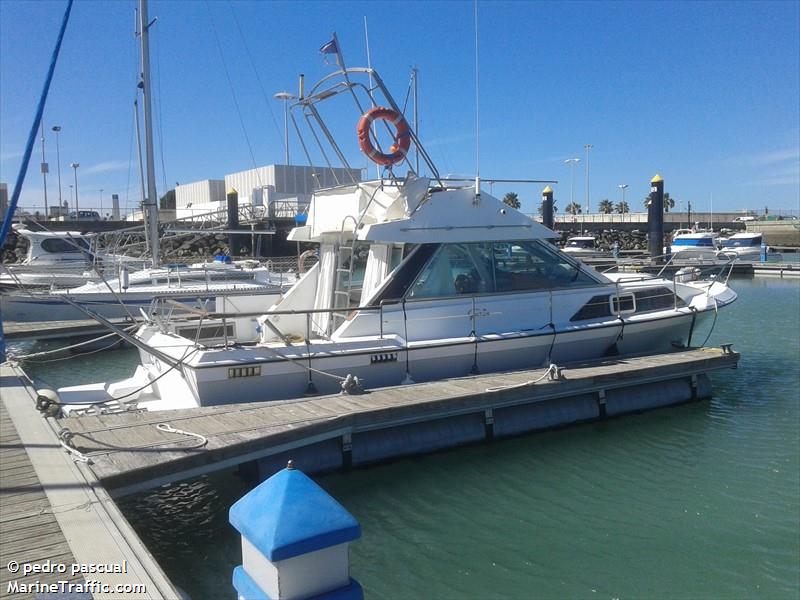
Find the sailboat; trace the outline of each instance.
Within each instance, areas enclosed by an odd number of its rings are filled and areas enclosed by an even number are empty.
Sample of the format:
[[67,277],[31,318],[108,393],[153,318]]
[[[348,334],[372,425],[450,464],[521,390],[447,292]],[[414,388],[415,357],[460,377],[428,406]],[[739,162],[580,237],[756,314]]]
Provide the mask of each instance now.
[[[149,24],[146,0],[139,0],[138,33],[141,51],[141,75],[139,86],[142,94],[145,138],[146,178],[144,201],[145,232],[152,266],[132,273],[125,266],[102,274],[95,272],[93,278],[88,274],[65,289],[33,290],[26,286],[16,291],[7,290],[0,298],[0,309],[5,320],[11,322],[34,322],[83,319],[92,316],[138,319],[143,311],[148,313],[152,302],[165,301],[203,307],[207,310],[221,310],[225,302],[218,299],[223,295],[236,297],[236,302],[228,302],[227,306],[248,306],[257,301],[269,305],[295,282],[294,273],[275,273],[255,260],[231,261],[229,257],[219,256],[212,261],[192,265],[182,264],[160,265],[159,219],[155,177],[152,125],[149,56]],[[19,284],[19,280],[12,277],[10,283]],[[71,245],[78,249],[80,239]],[[40,234],[51,237],[57,234]]]
[[[365,182],[351,181],[313,193],[306,223],[291,230],[288,240],[318,244],[320,260],[278,300],[257,310],[179,314],[147,321],[135,333],[141,360],[133,376],[124,380],[61,388],[56,392],[66,412],[84,410],[87,402],[150,410],[161,410],[300,397],[310,394],[349,391],[612,356],[667,352],[693,345],[716,312],[737,299],[724,277],[683,281],[647,276],[603,275],[549,243],[556,234],[482,190],[479,182],[449,181],[441,175],[374,68],[346,68],[340,59],[340,69],[321,80],[292,105],[314,129],[312,136],[350,168],[347,157],[322,117],[321,107],[334,97],[354,99],[358,145],[365,156],[385,169],[381,178]],[[407,156],[413,142],[428,174],[417,173]],[[374,131],[391,133],[391,143],[382,145]],[[217,328],[204,338],[203,328]]]

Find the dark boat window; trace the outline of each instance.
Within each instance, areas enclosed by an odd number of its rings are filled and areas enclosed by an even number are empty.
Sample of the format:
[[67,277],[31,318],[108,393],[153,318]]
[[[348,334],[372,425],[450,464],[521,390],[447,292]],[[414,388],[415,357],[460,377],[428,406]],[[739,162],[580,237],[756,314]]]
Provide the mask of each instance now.
[[[672,308],[676,306],[676,296],[673,291],[666,287],[657,287],[644,290],[639,290],[634,292],[636,299],[636,308],[638,313],[662,310]],[[677,307],[683,307],[687,304],[677,295]]]
[[496,291],[500,292],[558,288],[596,284],[595,280],[580,268],[580,263],[574,262],[545,243],[520,241],[520,242],[493,243],[494,253]]
[[591,298],[570,320],[570,322],[593,319],[602,318],[611,316],[609,301],[610,295],[598,295]]
[[621,313],[629,313],[635,311],[636,307],[634,294],[627,293],[619,296],[614,296],[611,298],[612,306],[612,311],[614,314]]
[[371,303],[372,306],[378,306],[382,300],[394,300],[401,299],[406,293],[408,289],[415,280],[420,271],[440,246],[440,244],[435,244],[421,244],[410,251],[407,255],[395,274],[386,285],[375,297]]
[[42,249],[49,253],[77,253],[89,249],[88,243],[82,238],[76,238],[68,240],[57,238],[49,238],[42,240],[41,245]]
[[408,298],[442,297],[466,294],[491,293],[494,289],[492,255],[491,243],[471,243],[469,244],[444,244],[420,274],[408,292]]

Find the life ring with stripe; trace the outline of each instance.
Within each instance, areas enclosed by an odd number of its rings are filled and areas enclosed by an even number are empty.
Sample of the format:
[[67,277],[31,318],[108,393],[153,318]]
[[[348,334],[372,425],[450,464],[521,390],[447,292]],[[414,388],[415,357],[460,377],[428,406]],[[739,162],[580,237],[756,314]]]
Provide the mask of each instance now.
[[[375,163],[386,166],[392,165],[402,161],[406,156],[410,147],[411,137],[409,126],[402,114],[390,108],[382,107],[374,107],[365,113],[360,119],[357,126],[359,145],[362,152]],[[386,120],[396,128],[396,132],[389,154],[381,153],[374,147],[370,138],[370,131],[372,123],[377,120]]]

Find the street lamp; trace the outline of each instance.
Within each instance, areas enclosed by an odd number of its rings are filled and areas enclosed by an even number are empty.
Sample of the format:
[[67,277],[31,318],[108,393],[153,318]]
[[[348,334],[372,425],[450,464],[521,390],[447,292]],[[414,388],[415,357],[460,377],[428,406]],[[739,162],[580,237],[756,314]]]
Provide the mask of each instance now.
[[74,162],[69,165],[74,169],[74,176],[75,198],[74,203],[76,215],[76,219],[79,218],[79,213],[78,190],[77,169],[81,164]]
[[100,210],[99,210],[101,218],[102,218],[102,214],[103,196],[103,188],[102,188],[99,190],[100,194]]
[[60,167],[60,156],[59,139],[59,135],[58,135],[62,128],[56,125],[52,127],[52,131],[56,134],[57,160],[58,184],[58,188],[59,206],[63,206],[62,199],[62,189]]
[[298,98],[287,91],[275,93],[273,98],[284,101],[284,121],[285,137],[284,141],[285,149],[285,161],[286,165],[289,165],[289,156],[288,133],[288,102]]
[[571,178],[570,199],[570,203],[574,205],[574,168],[576,163],[580,162],[580,158],[575,157],[564,160],[564,164],[570,164],[571,170]]
[[584,147],[586,151],[586,211],[588,214],[590,207],[589,178],[589,152],[592,147],[593,149],[593,144],[585,144]]
[[624,221],[625,207],[625,190],[629,187],[628,184],[619,184],[618,186],[621,190],[622,196],[621,204],[623,219],[623,223]]

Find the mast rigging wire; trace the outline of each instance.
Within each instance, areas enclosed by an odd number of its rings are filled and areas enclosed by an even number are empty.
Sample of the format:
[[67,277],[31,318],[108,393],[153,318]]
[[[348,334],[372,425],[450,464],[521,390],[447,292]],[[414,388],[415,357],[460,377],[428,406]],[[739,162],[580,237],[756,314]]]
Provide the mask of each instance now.
[[[479,108],[479,45],[478,22],[478,1],[474,0],[474,13],[475,35],[475,81],[476,125],[476,177],[480,178],[480,151]],[[476,194],[480,193],[480,189],[476,189]]]
[[229,0],[228,4],[235,23],[239,32],[240,38],[245,49],[251,66],[257,81],[275,129],[278,135],[278,140],[282,139],[283,135],[281,131],[271,106],[271,104],[262,81],[257,70],[248,44],[245,37],[239,21],[234,10],[232,1]]
[[250,155],[252,162],[260,187],[264,187],[255,157],[253,148],[249,138],[240,108],[232,80],[224,54],[217,30],[208,0],[206,0],[205,4],[211,23],[212,29],[218,50],[228,82],[228,87],[231,92],[232,97],[236,111]]

